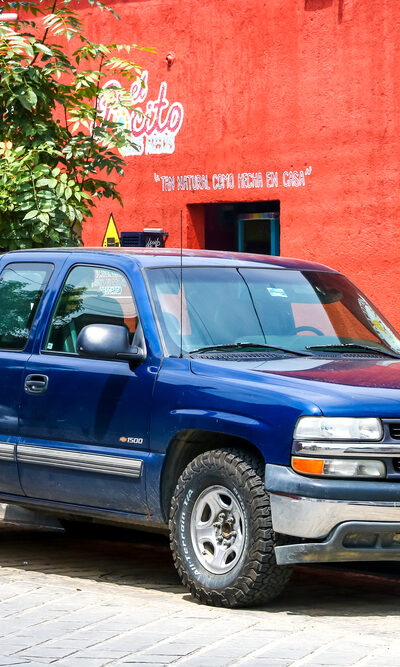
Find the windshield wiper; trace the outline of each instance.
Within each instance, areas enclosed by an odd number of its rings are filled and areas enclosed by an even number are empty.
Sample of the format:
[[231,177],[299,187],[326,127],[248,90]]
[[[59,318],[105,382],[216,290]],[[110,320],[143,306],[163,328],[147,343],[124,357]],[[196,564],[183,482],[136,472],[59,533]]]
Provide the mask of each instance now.
[[300,356],[311,356],[306,352],[295,350],[273,345],[253,343],[249,342],[238,342],[233,344],[222,344],[214,345],[203,347],[190,351],[189,354],[199,353],[217,350],[223,351],[224,350],[228,351],[252,347],[252,348],[263,349],[267,349],[276,350]]
[[335,348],[339,353],[343,348],[348,349],[357,350],[357,349],[361,352],[364,350],[371,351],[375,353],[380,354],[399,359],[400,355],[385,349],[379,349],[372,346],[354,343],[345,343],[343,344],[331,344],[311,346],[306,346],[306,349],[311,350],[322,350],[335,351]]

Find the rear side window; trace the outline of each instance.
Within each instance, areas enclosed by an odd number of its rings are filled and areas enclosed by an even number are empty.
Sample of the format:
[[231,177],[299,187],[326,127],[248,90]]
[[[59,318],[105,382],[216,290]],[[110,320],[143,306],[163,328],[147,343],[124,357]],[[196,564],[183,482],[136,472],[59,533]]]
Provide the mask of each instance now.
[[53,265],[40,263],[27,263],[19,262],[9,264],[4,268],[0,276],[0,349],[21,350],[25,348],[38,306],[53,269]]
[[59,298],[54,312],[45,346],[45,350],[76,354],[76,345],[78,336],[83,327],[93,324],[110,324],[128,327],[131,342],[139,322],[136,307],[128,281],[120,271],[111,268],[82,265],[73,268],[68,275]]

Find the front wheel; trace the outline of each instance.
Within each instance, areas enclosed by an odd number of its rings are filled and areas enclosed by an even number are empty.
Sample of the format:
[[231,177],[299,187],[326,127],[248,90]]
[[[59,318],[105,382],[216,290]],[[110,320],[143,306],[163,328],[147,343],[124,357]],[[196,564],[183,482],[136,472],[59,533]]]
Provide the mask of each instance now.
[[281,593],[290,577],[291,567],[277,565],[274,552],[275,536],[272,526],[269,501],[263,482],[263,465],[244,452],[235,450],[212,450],[200,455],[187,466],[179,479],[172,499],[170,519],[171,545],[175,565],[182,580],[194,597],[207,604],[234,608],[270,601]]

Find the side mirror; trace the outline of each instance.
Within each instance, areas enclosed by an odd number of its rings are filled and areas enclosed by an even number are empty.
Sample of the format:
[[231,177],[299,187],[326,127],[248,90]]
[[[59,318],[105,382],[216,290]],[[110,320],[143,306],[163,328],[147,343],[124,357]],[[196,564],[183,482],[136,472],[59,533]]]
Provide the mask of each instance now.
[[129,333],[127,327],[107,324],[92,324],[84,327],[80,332],[77,339],[77,351],[79,355],[86,357],[113,360],[124,360],[139,363],[143,361],[146,356],[144,351],[141,347],[135,346],[131,346],[129,342]]

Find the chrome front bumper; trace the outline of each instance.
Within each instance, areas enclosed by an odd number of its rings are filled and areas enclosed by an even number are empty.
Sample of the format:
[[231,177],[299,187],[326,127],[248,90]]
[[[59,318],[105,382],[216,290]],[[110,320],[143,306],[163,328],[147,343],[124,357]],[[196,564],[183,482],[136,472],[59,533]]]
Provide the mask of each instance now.
[[[290,543],[275,547],[275,553],[278,564],[306,562],[323,562],[369,560],[400,560],[400,483],[329,480],[318,480],[299,475],[289,468],[275,465],[266,465],[266,488],[270,495],[272,521],[274,532],[288,536],[284,541]],[[290,537],[297,538],[291,543]]]

